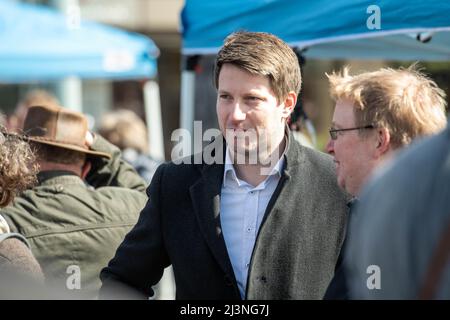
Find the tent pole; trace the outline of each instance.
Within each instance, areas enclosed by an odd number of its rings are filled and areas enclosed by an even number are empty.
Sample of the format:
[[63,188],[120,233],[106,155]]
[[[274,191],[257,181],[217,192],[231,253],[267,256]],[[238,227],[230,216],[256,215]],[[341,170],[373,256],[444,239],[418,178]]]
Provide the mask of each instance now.
[[59,81],[56,85],[56,91],[59,97],[62,106],[75,111],[79,112],[83,112],[82,93],[82,80],[77,77],[69,77]]
[[187,70],[183,70],[181,78],[181,99],[180,122],[180,127],[189,130],[192,134],[193,128],[194,114],[195,104],[194,106],[195,94],[195,72]]
[[144,97],[145,115],[148,131],[148,139],[150,147],[150,155],[156,160],[164,161],[165,159],[164,145],[163,132],[161,110],[159,88],[159,86],[157,82],[153,80],[149,80],[145,82],[143,87],[144,93]]
[[[83,112],[82,93],[82,80],[76,77],[69,77],[59,81],[56,85],[56,90],[58,93],[62,106],[66,107],[69,109],[74,110],[79,112]],[[66,15],[66,27],[71,30],[75,30],[80,27],[81,12],[78,0],[61,1],[53,0],[50,1],[51,5]]]
[[[184,66],[181,77],[181,87],[180,110],[180,127],[189,131],[193,138],[193,127],[195,112],[195,85],[196,79],[195,68],[197,65],[200,55],[196,55],[192,56],[185,57],[185,61]],[[190,147],[192,142],[184,141],[185,145],[183,146],[183,150],[188,151],[187,154],[191,153]]]

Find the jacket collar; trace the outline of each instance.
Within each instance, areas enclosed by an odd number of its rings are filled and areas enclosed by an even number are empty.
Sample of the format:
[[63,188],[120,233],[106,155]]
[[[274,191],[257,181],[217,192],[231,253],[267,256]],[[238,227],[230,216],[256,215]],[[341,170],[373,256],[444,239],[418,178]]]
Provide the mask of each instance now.
[[[204,148],[203,153],[203,159],[211,157],[211,153],[205,154],[209,150],[215,150],[223,154],[213,154],[215,161],[211,164],[204,164],[199,167],[201,176],[190,188],[191,200],[203,235],[215,258],[224,272],[233,279],[234,275],[226,247],[222,232],[220,221],[220,199],[221,187],[223,179],[224,165],[223,157],[225,150],[225,144],[222,136],[218,136],[210,145],[213,149]],[[237,282],[234,278],[234,285],[237,291]]]
[[42,171],[37,174],[38,181],[40,185],[53,185],[57,184],[76,183],[80,183],[78,182],[84,183],[82,179],[73,172],[69,171],[61,170],[52,170],[50,171]]

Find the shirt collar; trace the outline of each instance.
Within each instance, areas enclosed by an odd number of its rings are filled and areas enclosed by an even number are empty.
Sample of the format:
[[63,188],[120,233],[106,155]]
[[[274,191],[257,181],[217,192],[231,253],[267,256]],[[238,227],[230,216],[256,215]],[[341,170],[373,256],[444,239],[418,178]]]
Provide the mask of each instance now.
[[351,213],[355,211],[355,209],[359,202],[359,199],[356,197],[354,197],[348,201],[347,204],[348,209],[349,207],[349,212]]

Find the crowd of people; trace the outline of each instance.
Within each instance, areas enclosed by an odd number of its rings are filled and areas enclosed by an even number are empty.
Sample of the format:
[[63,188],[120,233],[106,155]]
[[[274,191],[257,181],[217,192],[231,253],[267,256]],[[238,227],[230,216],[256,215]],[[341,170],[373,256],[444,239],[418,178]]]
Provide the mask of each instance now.
[[[176,162],[159,163],[148,156],[148,143],[145,123],[127,109],[105,115],[97,133],[89,130],[86,115],[61,107],[53,96],[40,91],[26,98],[2,128],[0,138],[0,279],[0,298],[135,299],[155,297],[155,288],[167,267],[172,266],[177,299],[277,300],[284,299],[450,299],[449,130],[447,126],[445,93],[435,83],[415,66],[397,69],[388,68],[352,75],[348,68],[328,75],[331,97],[336,101],[326,153],[299,144],[288,126],[303,81],[297,56],[287,44],[272,34],[257,32],[237,32],[228,36],[217,56],[214,68],[214,81],[217,92],[217,117],[221,133],[201,153]],[[6,290],[3,281],[16,290]]]

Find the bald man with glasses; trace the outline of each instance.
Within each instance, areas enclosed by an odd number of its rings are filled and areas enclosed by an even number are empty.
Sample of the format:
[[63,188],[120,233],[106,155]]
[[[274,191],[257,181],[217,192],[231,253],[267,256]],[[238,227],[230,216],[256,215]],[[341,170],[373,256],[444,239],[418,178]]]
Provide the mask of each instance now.
[[[326,147],[327,152],[334,157],[338,185],[354,197],[348,208],[350,212],[364,186],[376,169],[384,164],[399,149],[409,144],[415,138],[434,134],[439,132],[445,128],[447,122],[445,112],[446,105],[444,92],[430,79],[416,69],[414,65],[406,69],[397,69],[385,68],[372,72],[368,72],[353,76],[349,74],[348,68],[344,68],[343,73],[328,75],[331,95],[336,102],[330,133],[330,139]],[[335,275],[325,295],[325,299],[349,299],[344,270],[341,265],[348,237],[348,233],[339,257]]]

